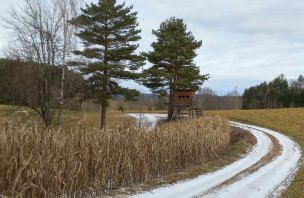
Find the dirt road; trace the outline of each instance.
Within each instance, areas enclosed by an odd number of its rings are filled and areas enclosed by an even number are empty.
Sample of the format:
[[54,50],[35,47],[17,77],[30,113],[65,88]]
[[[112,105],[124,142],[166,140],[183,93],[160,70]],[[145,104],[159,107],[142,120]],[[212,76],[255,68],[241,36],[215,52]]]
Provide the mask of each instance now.
[[[259,197],[277,197],[289,184],[297,170],[301,154],[299,146],[293,141],[286,136],[272,130],[260,127],[233,122],[231,122],[231,125],[246,129],[256,137],[257,143],[251,151],[241,159],[227,166],[220,170],[200,176],[194,179],[189,180],[159,188],[149,192],[146,192],[132,196],[138,198],[147,198],[152,197],[163,198],[172,197],[176,198],[199,197],[212,197],[216,198],[221,197],[232,197],[239,198],[250,197],[254,198]],[[150,113],[149,117],[154,117]]]

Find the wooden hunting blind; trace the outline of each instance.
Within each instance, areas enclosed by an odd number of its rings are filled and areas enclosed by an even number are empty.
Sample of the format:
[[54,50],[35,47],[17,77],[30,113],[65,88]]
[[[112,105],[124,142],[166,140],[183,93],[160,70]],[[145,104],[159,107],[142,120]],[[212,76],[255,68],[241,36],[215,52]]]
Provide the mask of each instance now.
[[175,93],[175,106],[178,107],[191,107],[195,104],[194,103],[195,90],[188,89],[185,89],[181,90],[176,90]]
[[172,117],[171,120],[173,119],[177,119],[181,117],[181,113],[182,109],[187,110],[188,110],[190,118],[191,117],[199,117],[203,115],[201,107],[197,107],[195,103],[195,90],[189,89],[178,89],[180,90],[175,90],[175,95],[174,93],[175,101],[175,109]]

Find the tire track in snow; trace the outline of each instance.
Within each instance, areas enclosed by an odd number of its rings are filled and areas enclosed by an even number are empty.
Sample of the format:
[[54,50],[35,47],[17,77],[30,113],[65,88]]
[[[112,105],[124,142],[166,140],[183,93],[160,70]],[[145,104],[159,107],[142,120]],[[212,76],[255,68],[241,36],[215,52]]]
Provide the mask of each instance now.
[[287,188],[295,173],[298,168],[298,164],[301,157],[300,149],[297,144],[287,137],[279,133],[272,130],[254,126],[249,125],[241,124],[241,126],[249,127],[274,136],[279,142],[282,148],[280,154],[275,159],[259,169],[255,172],[230,185],[226,186],[219,190],[215,192],[204,197],[243,197],[253,198],[260,197],[275,197],[279,196],[282,191]]
[[217,186],[207,191],[202,195],[200,196],[195,196],[198,197],[204,197],[210,194],[220,190],[222,188],[228,185],[232,184],[246,176],[247,176],[256,171],[263,166],[270,162],[274,159],[280,154],[281,150],[281,146],[276,138],[275,138],[271,135],[267,134],[270,138],[272,142],[272,148],[267,155],[266,155],[260,160],[255,164],[246,169],[229,179]]
[[[194,179],[189,180],[159,188],[152,191],[139,194],[130,197],[143,198],[155,197],[159,198],[166,197],[184,198],[189,197],[200,197],[200,195],[208,197],[261,197],[276,196],[288,186],[290,179],[292,179],[298,167],[298,163],[301,156],[300,150],[298,145],[287,137],[277,132],[265,128],[248,125],[235,122],[231,122],[232,125],[246,129],[256,137],[257,143],[248,155],[241,159],[227,166],[220,170],[200,176]],[[258,170],[248,175],[229,185],[224,185],[216,191],[210,191],[211,189],[216,187],[257,163],[261,159],[268,154],[272,147],[272,142],[265,132],[276,138],[281,146],[281,152],[274,160],[258,169]],[[205,193],[209,191],[206,195]]]

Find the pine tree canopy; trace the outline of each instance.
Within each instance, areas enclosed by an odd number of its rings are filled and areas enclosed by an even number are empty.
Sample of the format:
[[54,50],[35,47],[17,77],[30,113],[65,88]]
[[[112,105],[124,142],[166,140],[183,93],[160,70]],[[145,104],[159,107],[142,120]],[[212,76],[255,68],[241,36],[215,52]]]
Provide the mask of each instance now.
[[197,55],[195,51],[202,45],[202,42],[195,39],[191,32],[187,32],[187,28],[182,19],[178,19],[173,17],[160,24],[159,30],[153,30],[153,34],[157,37],[157,41],[152,43],[153,51],[144,54],[148,59],[152,66],[144,71],[144,75],[143,84],[149,88],[155,93],[162,94],[167,94],[168,90],[185,89],[193,89],[197,90],[202,83],[209,78],[208,75],[201,75],[200,72],[199,67],[194,64],[194,59]]
[[124,4],[117,4],[115,0],[100,0],[95,4],[86,4],[85,8],[81,9],[82,14],[70,22],[74,25],[77,26],[79,31],[76,35],[81,39],[83,46],[83,50],[73,52],[77,55],[87,58],[89,63],[82,70],[84,74],[89,76],[88,77],[90,92],[93,97],[97,98],[100,103],[107,104],[107,100],[111,98],[112,94],[120,93],[125,94],[128,98],[137,95],[135,90],[130,90],[120,87],[117,81],[121,79],[125,80],[138,78],[139,75],[134,71],[138,70],[142,65],[144,60],[142,56],[136,54],[135,52],[138,47],[137,41],[141,39],[140,34],[141,30],[137,29],[138,25],[137,20],[137,12],[132,12],[132,6],[128,7]]

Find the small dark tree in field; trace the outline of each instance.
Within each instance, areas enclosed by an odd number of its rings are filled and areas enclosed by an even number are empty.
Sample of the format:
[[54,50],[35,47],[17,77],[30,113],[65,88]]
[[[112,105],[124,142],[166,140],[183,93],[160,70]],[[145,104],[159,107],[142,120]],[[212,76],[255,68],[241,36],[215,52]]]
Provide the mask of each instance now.
[[187,28],[182,19],[171,18],[161,24],[159,30],[153,30],[153,34],[157,37],[157,41],[152,43],[153,50],[145,54],[149,62],[153,64],[150,68],[144,71],[144,75],[143,84],[152,90],[155,94],[165,95],[169,94],[169,98],[168,119],[171,119],[174,112],[175,105],[174,102],[174,94],[176,89],[191,89],[198,90],[204,81],[208,79],[208,75],[201,75],[200,72],[199,67],[194,64],[194,59],[197,55],[195,51],[201,46],[202,42],[195,39],[191,32],[187,32]]
[[139,36],[140,30],[136,28],[138,27],[136,12],[132,12],[132,7],[126,7],[125,3],[117,5],[116,0],[101,0],[96,4],[86,4],[85,8],[81,9],[82,14],[73,20],[72,19],[72,24],[78,27],[79,31],[76,35],[82,40],[84,49],[81,51],[76,51],[75,54],[85,57],[89,62],[86,66],[82,68],[83,73],[88,76],[89,85],[88,92],[91,97],[95,98],[97,102],[101,104],[101,129],[105,128],[106,124],[106,109],[113,94],[120,93],[125,94],[129,99],[138,94],[138,91],[120,87],[118,83],[118,79],[134,79],[138,76],[134,71],[138,69],[143,63],[143,58],[135,53],[135,50],[139,47],[136,43],[141,37]]

